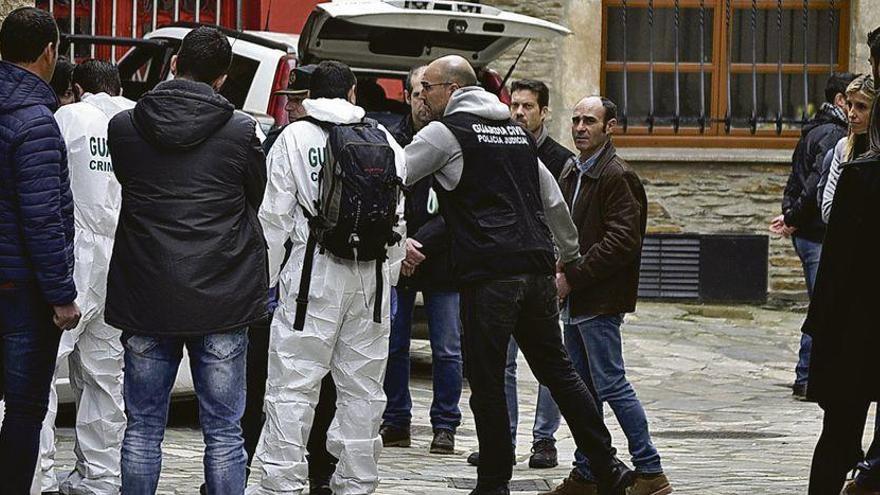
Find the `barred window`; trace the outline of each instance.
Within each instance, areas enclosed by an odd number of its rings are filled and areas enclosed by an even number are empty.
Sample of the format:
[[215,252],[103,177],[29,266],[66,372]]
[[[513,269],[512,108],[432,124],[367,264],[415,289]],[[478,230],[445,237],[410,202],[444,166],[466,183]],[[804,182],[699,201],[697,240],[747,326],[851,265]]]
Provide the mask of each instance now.
[[824,100],[824,84],[832,71],[845,71],[848,64],[849,0],[604,0],[602,92],[619,104],[621,124],[617,141],[629,146],[728,146],[733,142],[744,147],[789,147],[796,140],[803,121],[811,116]]

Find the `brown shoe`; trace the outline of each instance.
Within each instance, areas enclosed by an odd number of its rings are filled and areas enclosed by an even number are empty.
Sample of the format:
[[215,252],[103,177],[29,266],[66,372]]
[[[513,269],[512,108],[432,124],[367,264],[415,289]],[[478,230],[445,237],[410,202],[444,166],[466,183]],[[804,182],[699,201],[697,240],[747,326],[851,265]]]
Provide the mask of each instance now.
[[568,478],[564,479],[562,483],[550,492],[539,493],[539,495],[599,495],[598,486],[595,482],[588,481],[577,475],[573,472]]
[[855,481],[851,481],[846,484],[844,488],[841,492],[841,495],[880,495],[880,491],[877,491],[864,488],[857,485]]
[[672,494],[673,490],[667,478],[663,473],[653,474],[636,473],[634,483],[626,489],[626,495],[667,495]]

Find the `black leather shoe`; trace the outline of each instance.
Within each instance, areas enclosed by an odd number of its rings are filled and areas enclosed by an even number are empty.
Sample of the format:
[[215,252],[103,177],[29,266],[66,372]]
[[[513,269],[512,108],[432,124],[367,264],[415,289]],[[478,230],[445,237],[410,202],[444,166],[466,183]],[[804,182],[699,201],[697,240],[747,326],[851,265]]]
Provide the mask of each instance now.
[[380,435],[382,439],[384,447],[410,447],[411,443],[411,436],[409,428],[400,428],[386,425],[380,428]]
[[309,495],[333,495],[329,485],[329,479],[313,479],[309,478]]
[[529,467],[536,469],[546,469],[558,466],[558,454],[555,445],[555,441],[548,439],[543,439],[535,442],[532,448],[532,454],[529,459]]
[[434,437],[429,452],[433,454],[454,454],[455,438],[455,434],[452,430],[443,428],[434,429]]
[[510,495],[509,487],[507,483],[489,488],[482,486],[478,483],[477,487],[471,491],[469,495]]
[[[467,459],[468,464],[472,465],[473,466],[479,466],[479,460],[480,456],[479,451],[470,454]],[[515,454],[512,460],[512,465],[516,465],[516,461]]]
[[626,489],[634,483],[635,473],[621,461],[615,457],[612,461],[611,469],[599,481],[599,495],[626,495]]

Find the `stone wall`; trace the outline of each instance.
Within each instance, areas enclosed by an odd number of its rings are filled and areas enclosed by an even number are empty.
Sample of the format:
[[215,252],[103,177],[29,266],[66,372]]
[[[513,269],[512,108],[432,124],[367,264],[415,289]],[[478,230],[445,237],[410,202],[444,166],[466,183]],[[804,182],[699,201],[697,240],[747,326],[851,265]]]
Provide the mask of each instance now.
[[799,260],[789,240],[780,238],[768,232],[769,220],[779,214],[782,193],[790,168],[788,163],[766,163],[697,162],[691,163],[630,161],[645,185],[649,201],[649,233],[743,233],[769,235],[770,241],[768,285],[770,304],[800,304],[806,302],[806,289]]
[[35,1],[19,0],[0,0],[0,21],[5,18],[8,13],[17,8],[25,6],[33,6]]

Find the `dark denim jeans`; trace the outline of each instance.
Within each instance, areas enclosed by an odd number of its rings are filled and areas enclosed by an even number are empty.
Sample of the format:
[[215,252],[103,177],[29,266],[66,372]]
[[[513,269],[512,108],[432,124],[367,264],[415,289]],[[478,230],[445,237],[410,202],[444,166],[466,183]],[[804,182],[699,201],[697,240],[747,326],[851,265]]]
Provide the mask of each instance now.
[[61,333],[52,320],[53,310],[36,287],[25,286],[0,289],[0,364],[2,368],[0,375],[0,397],[5,398],[5,411],[0,436],[0,494],[28,494],[38,458],[41,426],[47,411],[50,385],[52,380]]
[[127,418],[127,426],[122,448],[122,493],[126,495],[150,495],[155,493],[160,474],[162,457],[161,446],[166,426],[171,392],[178,371],[184,345],[188,351],[205,444],[204,467],[208,493],[220,495],[240,495],[244,493],[247,461],[240,423],[245,406],[246,386],[245,374],[246,366],[247,334],[245,329],[196,337],[152,337],[124,333],[122,338],[125,349],[125,368],[124,395]]
[[[636,471],[640,473],[651,474],[662,472],[660,457],[651,440],[646,414],[633,388],[626,378],[620,329],[623,319],[622,315],[605,315],[596,317],[576,325],[565,325],[564,334],[565,346],[576,370],[586,379],[591,377],[600,402],[598,408],[602,411],[602,404],[606,401],[610,405],[627,439],[629,451]],[[575,455],[575,464],[581,475],[588,479],[594,479],[587,458],[578,450]]]
[[[459,403],[462,391],[462,364],[459,307],[459,294],[455,292],[444,292],[424,291],[423,296],[427,315],[432,354],[433,398],[430,414],[433,428],[443,428],[455,431],[462,421]],[[399,428],[410,427],[412,403],[409,386],[410,370],[410,345],[412,321],[416,291],[391,288],[391,318],[392,322],[388,363],[384,384],[387,403],[383,416],[383,424]]]
[[[822,250],[822,244],[797,237],[793,237],[793,243],[796,251],[801,261],[807,286],[808,294],[811,298],[817,274]],[[795,384],[799,385],[807,384],[809,369],[812,340],[808,334],[803,333],[801,337],[798,362],[796,368],[796,375]]]
[[548,387],[571,431],[577,446],[589,457],[597,475],[604,478],[609,474],[615,452],[611,444],[611,438],[599,412],[593,396],[576,372],[563,347],[558,325],[559,313],[554,275],[521,275],[476,283],[463,288],[461,296],[465,369],[472,392],[470,403],[474,415],[479,444],[480,458],[477,487],[481,490],[506,486],[511,478],[513,453],[505,390],[504,373],[511,334],[515,338],[538,381]]
[[[533,430],[533,443],[542,440],[549,440],[555,442],[555,434],[560,425],[561,417],[559,409],[546,386],[539,385]],[[511,426],[511,435],[515,446],[518,422],[517,361],[519,349],[515,339],[511,338],[505,372],[505,389]]]

